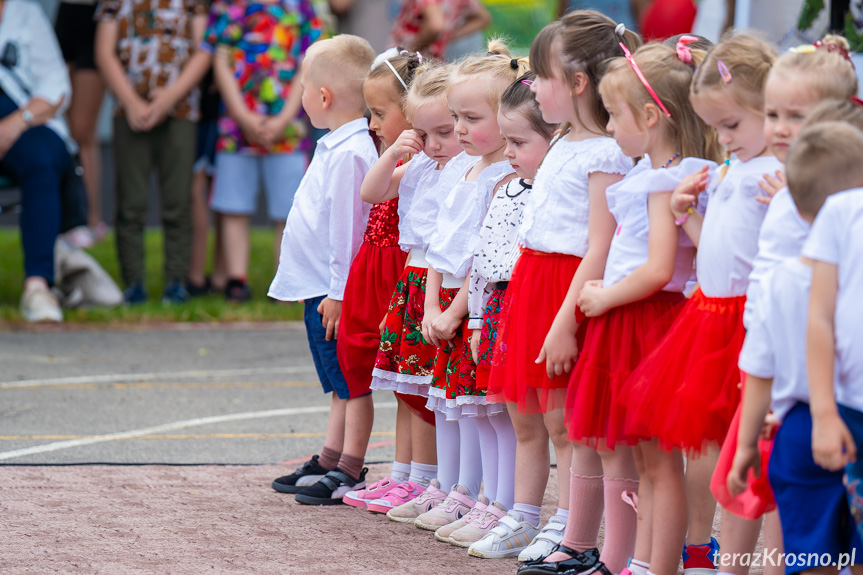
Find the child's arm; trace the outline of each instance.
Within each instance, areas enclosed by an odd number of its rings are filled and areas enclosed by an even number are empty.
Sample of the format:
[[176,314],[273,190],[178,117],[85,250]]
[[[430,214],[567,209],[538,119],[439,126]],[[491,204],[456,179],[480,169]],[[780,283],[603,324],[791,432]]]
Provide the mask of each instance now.
[[438,3],[427,3],[423,9],[420,29],[415,39],[415,45],[410,47],[409,50],[419,52],[425,50],[428,46],[436,41],[440,35],[444,33],[446,26],[446,18],[442,6]]
[[443,275],[439,272],[430,267],[428,271],[426,286],[426,291],[424,305],[424,315],[421,330],[425,341],[433,344],[437,347],[440,347],[441,343],[432,328],[433,322],[441,315],[440,302],[440,290],[442,285]]
[[706,188],[709,178],[709,166],[704,166],[699,170],[683,179],[671,195],[670,204],[675,223],[681,226],[696,247],[698,246],[703,220],[703,216],[694,209],[698,196]]
[[590,280],[602,278],[609,249],[616,226],[615,220],[609,210],[605,194],[607,187],[621,180],[623,175],[597,172],[589,175],[589,211],[588,250],[573,278],[566,296],[545,339],[536,363],[546,362],[547,375],[550,379],[571,371],[579,351],[575,338],[579,325],[575,315],[577,300],[585,283]]
[[730,493],[736,497],[746,489],[749,469],[752,469],[756,477],[761,475],[760,461],[760,454],[757,442],[770,406],[772,378],[760,378],[747,373],[744,387],[738,436],[738,443],[731,470],[727,478],[727,486]]
[[815,260],[810,294],[809,317],[807,336],[807,374],[809,379],[810,405],[813,420],[812,447],[815,462],[824,469],[835,471],[856,460],[856,448],[854,440],[839,414],[835,397],[834,381],[835,373],[835,341],[834,320],[838,290],[838,265]]
[[[155,90],[151,93],[150,114],[146,127],[147,131],[163,122],[181,99],[200,83],[212,63],[212,55],[198,48],[187,62],[177,80],[172,84],[162,89]],[[207,15],[196,15],[192,21],[192,34],[194,41],[194,46],[199,46],[203,38],[207,23]]]
[[147,103],[134,89],[129,80],[116,52],[116,48],[118,40],[118,24],[115,20],[103,19],[98,23],[95,41],[94,58],[99,69],[109,89],[122,104],[126,118],[132,130],[138,132],[148,130],[147,126],[151,111]]
[[619,282],[604,289],[600,280],[587,281],[578,299],[578,305],[587,317],[594,317],[602,314],[610,309],[641,300],[661,290],[673,277],[678,244],[679,232],[668,209],[671,192],[651,193],[648,199],[649,233],[648,240],[648,260]]
[[471,351],[476,363],[478,360],[478,351],[484,312],[483,300],[488,281],[479,274],[474,266],[472,266],[469,278],[468,291],[468,308],[469,322],[468,327],[473,333],[471,340]]
[[409,129],[402,132],[393,145],[387,148],[371,168],[363,181],[361,195],[363,201],[374,204],[378,204],[398,197],[399,187],[402,178],[407,168],[407,164],[397,167],[398,162],[407,154],[419,154],[423,148],[423,141],[414,130]]
[[764,196],[760,195],[756,196],[756,201],[765,204],[769,204],[773,197],[779,191],[787,185],[786,177],[783,170],[776,170],[774,174],[764,174],[762,179],[758,184],[761,190],[768,195]]
[[265,117],[247,108],[239,88],[233,76],[229,62],[229,52],[226,47],[218,46],[213,61],[214,80],[229,114],[237,123],[250,143],[261,145],[266,145],[263,136],[263,126]]
[[468,295],[470,279],[468,275],[465,279],[456,296],[450,306],[433,321],[431,329],[435,332],[435,336],[441,343],[446,342],[452,345],[452,341],[459,326],[462,325],[464,317],[468,312]]

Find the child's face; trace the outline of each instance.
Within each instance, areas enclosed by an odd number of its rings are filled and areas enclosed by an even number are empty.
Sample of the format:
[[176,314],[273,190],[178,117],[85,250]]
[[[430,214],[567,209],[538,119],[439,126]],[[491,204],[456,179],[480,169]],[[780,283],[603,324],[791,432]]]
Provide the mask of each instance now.
[[498,123],[505,142],[504,155],[520,178],[531,180],[535,177],[539,165],[549,147],[549,140],[543,135],[532,129],[524,115],[517,110],[509,110],[508,114],[500,110],[498,114]]
[[450,89],[447,99],[450,112],[455,122],[455,131],[459,143],[466,153],[472,156],[485,156],[501,150],[504,144],[497,121],[497,117],[486,98],[486,92],[484,88],[477,89],[474,83],[466,81],[457,84]]
[[640,127],[630,107],[621,96],[616,94],[603,100],[604,105],[609,114],[609,120],[606,129],[614,138],[625,155],[632,157],[641,156],[647,152],[648,138],[644,129]]
[[325,114],[322,103],[322,96],[320,87],[315,85],[309,77],[309,72],[310,64],[308,61],[301,69],[301,74],[300,81],[303,88],[303,93],[301,103],[311,123],[315,128],[322,129],[326,129]]
[[393,88],[386,78],[377,78],[366,81],[363,90],[366,103],[371,113],[370,127],[386,147],[392,145],[403,131],[410,128],[406,121],[400,106],[393,93]]
[[814,90],[805,85],[793,84],[772,73],[768,78],[765,88],[765,112],[764,135],[770,150],[780,161],[784,163],[790,146],[801,129],[805,118],[820,102]]
[[723,90],[712,89],[691,97],[691,101],[695,111],[705,123],[717,130],[719,143],[723,145],[728,151],[744,162],[765,153],[767,146],[764,134],[764,117],[759,113],[738,104],[736,100]]
[[[559,124],[565,122],[572,121],[574,113],[574,107],[571,88],[564,78],[562,70],[557,70],[552,78],[542,78],[538,76],[532,81],[531,90],[534,94],[545,122],[552,124]],[[562,61],[557,46],[552,46],[551,57]]]
[[441,166],[446,164],[451,158],[461,153],[462,149],[455,134],[454,123],[446,102],[443,98],[427,99],[417,107],[412,119],[412,127],[423,140],[424,144],[423,152],[428,156],[438,162]]

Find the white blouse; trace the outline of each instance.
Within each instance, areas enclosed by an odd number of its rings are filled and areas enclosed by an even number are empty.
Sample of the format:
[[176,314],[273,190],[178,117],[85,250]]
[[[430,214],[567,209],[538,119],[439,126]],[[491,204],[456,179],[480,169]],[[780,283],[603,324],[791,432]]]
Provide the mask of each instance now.
[[588,246],[589,198],[588,178],[591,173],[601,172],[625,175],[633,166],[633,161],[624,155],[613,138],[597,137],[572,143],[560,137],[554,142],[539,168],[524,216],[519,235],[519,243],[527,248],[548,253],[559,253],[582,257],[586,254]]
[[[684,158],[678,165],[667,168],[653,169],[649,158],[645,157],[619,182],[607,188],[606,195],[609,209],[618,223],[608,254],[603,281],[605,287],[616,284],[648,261],[649,221],[648,200],[650,193],[672,192],[682,179],[705,166],[716,167],[714,162],[698,158]],[[662,291],[682,293],[687,283],[694,275],[693,263],[696,251],[693,244],[684,231],[678,229],[679,237],[673,277]]]
[[515,263],[520,253],[517,237],[525,208],[533,186],[525,183],[523,179],[513,179],[495,194],[478,236],[475,248],[468,295],[469,329],[480,329],[486,304],[491,293],[490,283],[510,280]]
[[438,192],[437,186],[443,170],[437,170],[438,162],[421,153],[412,158],[408,164],[399,186],[399,245],[403,251],[415,250],[426,251],[428,247],[428,242],[434,229],[442,198]]
[[[495,187],[505,176],[514,171],[508,161],[497,162],[483,170],[476,181],[466,181],[465,177],[470,169],[480,160],[476,157],[472,157],[473,161],[464,167],[460,156],[450,162],[458,160],[461,173],[442,204],[438,217],[436,227],[431,239],[427,255],[429,266],[439,272],[463,279],[469,274],[472,261],[474,244],[491,201]],[[439,185],[440,193],[444,193],[450,181],[442,176]]]
[[696,260],[698,281],[705,296],[719,298],[743,296],[746,292],[753,263],[758,250],[759,231],[768,207],[755,199],[759,196],[767,196],[758,184],[764,173],[773,173],[782,166],[774,156],[755,157],[747,162],[736,161],[732,162],[724,178],[720,180],[721,166],[714,172],[708,185],[706,214],[702,226]]

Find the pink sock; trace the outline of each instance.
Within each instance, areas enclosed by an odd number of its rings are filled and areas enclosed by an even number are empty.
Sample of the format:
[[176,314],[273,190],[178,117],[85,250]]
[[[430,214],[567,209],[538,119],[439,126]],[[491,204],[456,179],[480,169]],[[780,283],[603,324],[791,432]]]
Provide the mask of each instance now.
[[604,477],[605,532],[604,545],[600,559],[612,573],[620,573],[626,566],[628,558],[633,555],[635,543],[637,522],[637,514],[630,505],[623,501],[621,495],[623,491],[637,492],[639,481],[632,479]]
[[597,539],[604,508],[603,487],[603,476],[586,476],[571,474],[570,485],[570,503],[569,508],[572,512],[567,524],[563,539],[563,545],[581,552],[597,547]]

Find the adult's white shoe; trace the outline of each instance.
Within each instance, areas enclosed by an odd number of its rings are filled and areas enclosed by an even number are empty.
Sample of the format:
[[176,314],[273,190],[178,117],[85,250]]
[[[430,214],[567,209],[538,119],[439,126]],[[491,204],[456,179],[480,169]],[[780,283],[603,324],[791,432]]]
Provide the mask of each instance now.
[[27,284],[21,298],[20,307],[21,314],[27,322],[56,322],[58,323],[63,321],[63,314],[59,302],[57,298],[46,285],[40,282],[31,282]]
[[516,512],[511,511],[499,520],[498,524],[481,539],[471,545],[468,550],[469,555],[482,558],[505,558],[518,556],[540,532],[539,525],[533,525],[526,521],[520,521],[520,515]]
[[529,546],[528,546],[519,554],[518,558],[519,562],[538,561],[545,558],[553,552],[554,548],[562,542],[563,537],[566,526],[566,522],[561,522],[561,518],[557,516],[552,516],[549,521],[535,537]]

